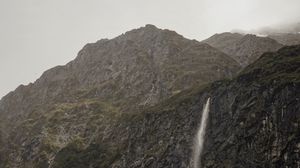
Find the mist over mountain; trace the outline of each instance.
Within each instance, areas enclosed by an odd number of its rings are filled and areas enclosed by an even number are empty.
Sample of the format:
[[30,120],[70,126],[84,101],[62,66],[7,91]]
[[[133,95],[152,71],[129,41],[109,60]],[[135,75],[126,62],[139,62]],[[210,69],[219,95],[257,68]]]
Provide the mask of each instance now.
[[268,27],[264,27],[256,30],[251,31],[254,33],[256,33],[268,35],[279,34],[283,33],[294,34],[300,33],[300,22],[295,22],[297,23],[289,23],[276,25]]
[[279,33],[275,34],[268,35],[268,37],[269,37],[276,40],[277,41],[282,44],[287,45],[296,45],[300,44],[300,34],[298,33]]
[[292,23],[280,24],[267,27],[260,28],[252,30],[233,30],[232,32],[243,34],[255,34],[258,36],[268,37],[271,38],[284,45],[295,45],[300,44],[300,22],[295,22],[297,23]]
[[202,42],[188,39],[171,30],[157,28],[154,24],[131,30],[113,39],[103,39],[93,43],[86,44],[78,53],[77,57],[65,65],[52,68],[44,72],[40,78],[28,85],[21,85],[0,100],[0,168],[143,168],[190,168],[196,165],[192,155],[196,147],[194,141],[199,128],[204,104],[209,103],[206,131],[202,141],[204,145],[199,166],[215,168],[222,167],[296,167],[300,165],[300,91],[300,45],[286,46],[279,39],[248,34],[228,33],[217,34]]

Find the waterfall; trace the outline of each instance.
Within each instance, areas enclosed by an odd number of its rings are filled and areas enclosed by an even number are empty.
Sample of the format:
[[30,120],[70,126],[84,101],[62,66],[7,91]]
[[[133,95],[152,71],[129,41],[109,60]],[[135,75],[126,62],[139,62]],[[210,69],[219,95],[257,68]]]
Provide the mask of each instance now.
[[201,159],[200,159],[203,148],[204,141],[206,129],[207,122],[209,110],[210,98],[208,98],[206,103],[203,109],[202,114],[201,123],[196,136],[194,145],[193,162],[193,168],[199,168],[200,165],[201,167]]

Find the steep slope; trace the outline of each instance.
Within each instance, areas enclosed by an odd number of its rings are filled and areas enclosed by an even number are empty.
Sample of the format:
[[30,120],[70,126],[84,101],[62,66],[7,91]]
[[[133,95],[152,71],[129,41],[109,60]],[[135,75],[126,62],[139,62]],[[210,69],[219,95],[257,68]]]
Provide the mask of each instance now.
[[[77,58],[66,65],[55,67],[47,71],[36,81],[26,86],[21,85],[14,91],[5,96],[0,102],[0,121],[1,135],[0,158],[2,165],[10,167],[46,167],[51,165],[57,153],[63,148],[69,145],[74,141],[79,141],[83,147],[90,145],[98,137],[111,141],[110,130],[114,128],[117,120],[125,113],[138,113],[145,108],[156,104],[161,101],[194,85],[200,85],[214,81],[221,78],[232,77],[240,68],[237,62],[225,54],[210,46],[193,40],[189,40],[172,31],[159,29],[152,25],[130,31],[111,40],[104,39],[95,43],[87,44],[78,54]],[[104,145],[105,149],[110,146]]]
[[208,167],[299,167],[300,136],[299,132],[300,116],[300,46],[292,46],[281,49],[276,53],[267,53],[254,63],[249,66],[234,80],[228,83],[224,82],[219,86],[212,88],[214,100],[212,108],[211,124],[209,130],[210,133],[207,138],[207,144],[206,153],[203,158],[203,162]]
[[[140,167],[155,168],[172,167],[176,168],[191,167],[191,156],[193,149],[193,141],[200,123],[202,108],[208,97],[212,99],[204,152],[202,158],[202,167],[210,167],[214,168],[223,167],[229,168],[234,167],[243,167],[247,168],[258,167],[299,167],[300,163],[300,126],[300,46],[292,46],[281,49],[275,53],[267,53],[254,63],[250,65],[233,80],[223,80],[204,86],[193,88],[176,95],[157,105],[135,114],[124,113],[106,124],[106,128],[100,129],[94,132],[97,136],[90,144],[85,146],[82,139],[77,140],[58,151],[51,163],[52,167],[58,168],[101,167],[117,167],[136,168]],[[64,118],[57,118],[57,120],[64,120]]]
[[282,47],[283,47],[283,45],[272,39],[267,37],[259,37],[255,35],[249,35],[251,34],[243,35],[235,33],[223,33],[221,34],[217,34],[203,41],[205,43],[209,44],[214,47],[217,48],[230,56],[237,61],[243,66],[246,66],[258,59],[261,55],[265,52],[275,51]]

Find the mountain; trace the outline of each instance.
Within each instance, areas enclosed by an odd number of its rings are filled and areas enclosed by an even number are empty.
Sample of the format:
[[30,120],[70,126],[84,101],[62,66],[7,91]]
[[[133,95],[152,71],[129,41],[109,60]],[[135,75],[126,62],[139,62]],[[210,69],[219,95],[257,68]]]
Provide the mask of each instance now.
[[230,48],[233,44],[235,44],[239,41],[244,37],[244,35],[237,33],[224,32],[226,33],[216,34],[202,42],[207,43],[214,47],[219,49],[225,52],[226,53],[228,53],[232,52]]
[[194,148],[194,141],[201,117],[202,109],[206,100],[210,97],[211,101],[205,145],[202,158],[202,167],[243,167],[247,168],[258,167],[295,167],[299,166],[300,134],[300,46],[291,46],[283,48],[276,52],[263,54],[258,60],[248,66],[234,78],[217,81],[207,85],[198,85],[183,91],[159,103],[135,113],[120,113],[106,110],[101,102],[88,100],[78,103],[67,103],[58,105],[47,113],[32,116],[16,128],[12,134],[10,148],[5,153],[11,160],[0,162],[9,167],[25,167],[82,168],[87,167],[136,168],[140,167],[155,168],[172,167],[176,168],[185,167],[192,167],[191,155]]
[[[201,85],[224,78],[232,78],[240,69],[239,64],[227,55],[207,44],[187,39],[173,31],[159,29],[152,25],[145,26],[125,33],[111,40],[107,39],[100,40],[95,43],[86,44],[74,60],[63,66],[58,66],[44,72],[42,76],[33,83],[26,86],[22,85],[1,99],[0,104],[0,167],[20,167],[24,168],[41,167],[63,167],[59,161],[65,157],[80,157],[80,150],[75,149],[77,154],[66,155],[61,153],[68,150],[69,146],[87,150],[92,155],[83,157],[101,158],[101,162],[95,162],[93,167],[106,167],[122,154],[118,152],[126,146],[123,142],[127,139],[132,128],[125,122],[131,122],[131,115],[142,115],[142,111],[191,87]],[[121,127],[117,136],[114,131]],[[65,165],[70,163],[66,160]]]
[[249,34],[245,35],[240,34],[236,33],[231,33],[225,32],[227,33],[216,34],[209,38],[203,41],[203,42],[208,44],[218,49],[227,54],[237,61],[238,62],[244,67],[248,65],[258,59],[262,54],[266,52],[275,51],[284,46],[273,39],[266,37],[261,37],[254,35]]
[[203,107],[208,98],[211,99],[203,153],[201,160],[202,167],[243,167],[247,168],[258,167],[299,167],[300,154],[300,45],[284,47],[275,52],[266,52],[243,69],[229,56],[207,44],[187,39],[170,30],[161,30],[151,25],[130,31],[111,40],[105,39],[85,46],[78,54],[77,58],[66,65],[56,67],[47,71],[35,82],[26,86],[22,85],[0,100],[0,167],[21,168],[160,168],[168,167],[179,168],[192,167],[193,161],[194,141],[200,124]]
[[[276,25],[274,25],[270,27],[264,27],[248,31],[244,30],[236,30],[233,32],[238,32],[241,34],[255,34],[259,36],[266,37],[273,39],[282,44],[287,46],[292,45],[299,45],[300,43],[300,22],[297,22],[293,23],[288,23]],[[232,34],[238,34],[236,33],[224,33],[224,35],[218,37],[226,37],[226,34],[233,36]],[[221,39],[212,42],[216,43],[225,44],[224,42],[220,42]],[[233,39],[235,38],[233,37],[228,37]],[[216,48],[220,48],[219,46]]]
[[273,39],[277,41],[282,44],[287,45],[296,45],[300,44],[300,34],[298,33],[276,33],[278,34],[274,34],[268,35],[268,37]]
[[255,33],[259,34],[263,34],[277,41],[282,44],[287,45],[299,45],[300,43],[300,22],[293,23],[282,25],[278,25],[272,28],[264,28],[256,30]]
[[[29,112],[36,106],[48,106],[49,104],[61,102],[76,102],[81,97],[96,98],[118,106],[126,106],[126,103],[131,102],[141,106],[154,104],[159,101],[191,86],[195,84],[201,84],[209,82],[225,77],[231,77],[240,67],[235,61],[223,53],[206,44],[186,39],[180,35],[172,31],[159,29],[152,25],[148,25],[145,27],[130,31],[111,40],[104,39],[95,43],[87,44],[78,54],[77,58],[64,66],[57,66],[47,71],[35,82],[26,86],[21,85],[14,91],[5,96],[1,102],[3,111],[10,115],[16,115]],[[7,105],[11,109],[5,110]]]
[[[111,121],[106,123],[105,127],[97,130],[97,135],[91,144],[86,146],[83,139],[75,140],[58,151],[51,163],[55,168],[106,167],[136,168],[140,167],[155,168],[172,167],[176,168],[187,167],[192,167],[191,155],[194,149],[194,140],[201,117],[202,109],[206,101],[210,96],[211,100],[206,139],[202,159],[202,167],[243,167],[247,168],[258,167],[299,167],[300,135],[300,46],[284,47],[277,52],[265,54],[252,64],[248,66],[236,77],[231,80],[222,80],[203,86],[196,86],[180,93],[152,107],[145,109],[139,113],[125,113]],[[69,108],[68,113],[85,107],[74,107],[73,111]],[[90,106],[85,110],[89,111],[98,106]],[[64,117],[55,119],[63,121]]]

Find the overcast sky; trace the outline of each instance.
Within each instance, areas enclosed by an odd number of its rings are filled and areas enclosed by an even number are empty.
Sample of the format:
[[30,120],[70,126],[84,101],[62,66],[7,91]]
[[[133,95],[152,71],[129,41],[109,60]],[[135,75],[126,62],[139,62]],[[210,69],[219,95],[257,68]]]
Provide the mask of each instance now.
[[94,42],[102,38],[112,38],[131,29],[140,27],[149,23],[161,28],[166,28],[174,30],[188,38],[201,40],[219,32],[229,31],[233,29],[253,29],[265,26],[290,22],[296,22],[300,21],[300,0],[149,0],[55,0],[0,0],[0,98],[9,92],[15,89],[18,85],[33,82],[46,70],[54,66],[65,64],[76,57],[79,50],[88,42]]

